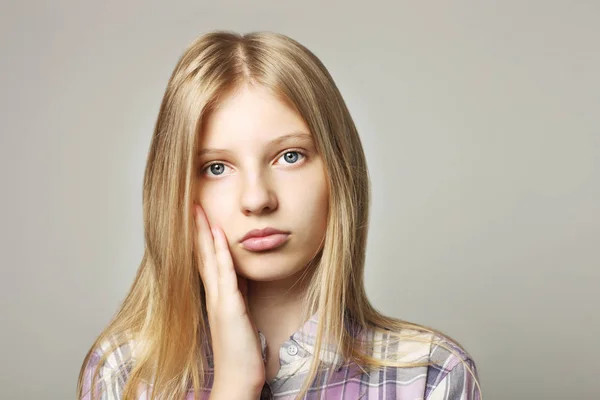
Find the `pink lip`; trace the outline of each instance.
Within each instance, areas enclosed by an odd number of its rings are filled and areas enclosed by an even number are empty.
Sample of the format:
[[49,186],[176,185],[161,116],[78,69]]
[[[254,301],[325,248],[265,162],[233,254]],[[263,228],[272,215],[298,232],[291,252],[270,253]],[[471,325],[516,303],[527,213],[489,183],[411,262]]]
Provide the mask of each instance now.
[[276,248],[284,244],[287,240],[289,236],[289,232],[285,232],[269,227],[261,230],[256,229],[247,233],[240,241],[244,248],[251,251],[262,251]]

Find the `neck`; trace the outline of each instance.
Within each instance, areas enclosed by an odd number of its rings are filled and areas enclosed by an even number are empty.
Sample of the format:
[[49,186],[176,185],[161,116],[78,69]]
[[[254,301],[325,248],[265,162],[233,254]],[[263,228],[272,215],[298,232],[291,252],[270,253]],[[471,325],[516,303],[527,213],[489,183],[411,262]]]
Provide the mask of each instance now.
[[307,271],[301,271],[296,274],[281,280],[265,282],[261,281],[248,281],[248,306],[251,317],[256,327],[268,338],[282,339],[292,334],[300,328],[304,322],[303,315],[306,291],[309,275],[302,277],[302,273]]

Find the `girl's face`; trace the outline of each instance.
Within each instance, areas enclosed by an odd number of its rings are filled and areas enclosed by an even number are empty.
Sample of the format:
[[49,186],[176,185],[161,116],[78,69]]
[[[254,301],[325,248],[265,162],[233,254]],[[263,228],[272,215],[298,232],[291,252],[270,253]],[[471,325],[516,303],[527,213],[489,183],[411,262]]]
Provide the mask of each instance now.
[[[196,157],[196,191],[194,200],[202,206],[211,225],[221,227],[226,234],[237,273],[248,279],[258,281],[271,281],[287,278],[303,270],[320,248],[325,235],[328,203],[328,189],[323,162],[318,154],[309,129],[301,117],[291,108],[260,86],[246,86],[241,90],[225,97],[205,122],[199,140],[199,151]],[[273,228],[283,233],[270,234],[264,231],[252,239],[242,240],[250,231]]]

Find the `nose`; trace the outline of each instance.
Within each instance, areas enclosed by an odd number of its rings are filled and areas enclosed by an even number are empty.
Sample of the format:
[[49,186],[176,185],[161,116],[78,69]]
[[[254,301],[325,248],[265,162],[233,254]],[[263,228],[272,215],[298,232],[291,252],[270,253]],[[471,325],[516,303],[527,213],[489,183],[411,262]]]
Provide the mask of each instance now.
[[270,213],[277,209],[278,203],[277,197],[272,187],[269,177],[259,173],[248,175],[243,184],[240,203],[243,214],[247,216],[254,215],[260,215]]

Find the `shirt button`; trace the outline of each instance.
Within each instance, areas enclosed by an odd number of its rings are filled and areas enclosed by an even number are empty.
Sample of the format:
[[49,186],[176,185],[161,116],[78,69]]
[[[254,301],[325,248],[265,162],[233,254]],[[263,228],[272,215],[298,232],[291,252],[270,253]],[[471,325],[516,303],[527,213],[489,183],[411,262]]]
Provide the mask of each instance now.
[[298,349],[297,346],[293,345],[290,345],[287,349],[288,353],[290,356],[294,356],[298,353]]

